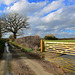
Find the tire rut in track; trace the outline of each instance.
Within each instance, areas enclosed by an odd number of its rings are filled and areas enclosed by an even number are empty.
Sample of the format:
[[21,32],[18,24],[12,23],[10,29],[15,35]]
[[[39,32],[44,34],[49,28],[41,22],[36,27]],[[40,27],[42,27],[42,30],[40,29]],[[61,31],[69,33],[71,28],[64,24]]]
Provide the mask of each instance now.
[[11,51],[12,55],[12,59],[13,58],[11,63],[12,65],[13,75],[36,75],[34,71],[27,65],[26,64],[22,59],[21,57],[20,59],[20,55],[15,51],[13,50]]

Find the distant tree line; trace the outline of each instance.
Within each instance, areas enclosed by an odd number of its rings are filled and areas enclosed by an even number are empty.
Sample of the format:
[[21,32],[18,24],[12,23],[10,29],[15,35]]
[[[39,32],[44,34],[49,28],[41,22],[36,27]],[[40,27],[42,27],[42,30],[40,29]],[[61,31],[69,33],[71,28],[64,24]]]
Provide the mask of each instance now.
[[46,36],[42,39],[49,40],[75,40],[75,38],[58,38],[53,34],[47,34],[49,35],[44,35]]
[[44,39],[47,40],[58,40],[58,38],[56,38],[54,34],[47,34],[49,35],[45,35]]

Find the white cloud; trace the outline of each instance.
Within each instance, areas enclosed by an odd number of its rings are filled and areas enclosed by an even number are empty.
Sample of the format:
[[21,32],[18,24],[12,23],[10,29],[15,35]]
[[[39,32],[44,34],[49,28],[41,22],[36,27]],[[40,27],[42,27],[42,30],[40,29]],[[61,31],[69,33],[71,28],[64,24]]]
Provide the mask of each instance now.
[[0,4],[10,5],[11,4],[15,2],[15,1],[19,1],[17,0],[0,0]]
[[46,30],[46,26],[42,26],[44,25],[40,26],[35,27],[41,30]]
[[49,22],[56,20],[60,20],[60,14],[62,11],[62,9],[60,9],[55,12],[51,13],[41,19],[48,23]]
[[[66,37],[70,37],[70,35],[74,37],[75,36],[73,32],[72,34],[71,31],[70,33],[63,31],[63,29],[67,30],[68,29],[72,30],[70,31],[74,30],[75,30],[75,5],[71,5],[67,6],[63,5],[66,4],[62,2],[65,0],[57,0],[52,2],[47,5],[46,6],[46,2],[45,1],[41,2],[34,3],[30,3],[26,0],[21,0],[15,3],[11,7],[7,7],[5,11],[10,12],[17,12],[24,15],[28,15],[29,19],[30,17],[29,21],[30,25],[31,25],[32,29],[29,33],[28,31],[28,35],[39,34],[43,36],[45,36],[47,34],[54,34],[58,37],[64,37],[62,36]],[[53,12],[50,12],[54,10],[57,10]],[[46,14],[48,16],[43,16]],[[47,14],[48,13],[50,14]]]
[[[64,7],[60,9],[55,12],[49,14],[45,17],[40,18],[40,20],[38,19],[40,24],[38,24],[38,29],[39,30],[36,29],[33,31],[37,30],[39,33],[40,30],[42,34],[43,32],[44,35],[48,33],[49,34],[53,33],[54,34],[59,36],[57,37],[70,37],[74,36],[73,37],[75,36],[74,33],[68,32],[63,31],[63,28],[68,28],[72,31],[75,31],[75,5],[71,5],[71,6]],[[34,21],[34,23],[35,25],[37,21],[38,20]],[[60,36],[59,35],[58,33],[61,33]],[[44,27],[46,28],[46,30],[43,28]],[[42,30],[43,31],[41,31],[41,30]],[[72,35],[72,34],[73,34],[74,35]],[[62,35],[64,36],[61,36]],[[37,25],[36,25],[36,26],[37,26]],[[44,26],[43,26],[43,25],[44,25]],[[70,36],[70,35],[71,35],[71,36]]]
[[0,5],[2,2],[2,0],[0,0]]
[[1,9],[0,12],[1,13],[2,13]]
[[30,3],[26,0],[21,0],[15,3],[14,4],[13,6],[9,7],[8,7],[5,9],[9,12],[18,12],[22,14],[24,14],[33,15],[34,13],[35,12],[40,11],[38,10],[42,10],[41,9],[46,3],[47,2],[42,2],[34,3]]
[[50,3],[39,12],[41,13],[37,12],[34,14],[39,15],[41,16],[54,10],[56,10],[65,5],[64,4],[63,1],[65,0],[58,0],[56,1],[52,1],[54,2]]
[[10,5],[10,4],[15,2],[17,0],[3,0],[6,5]]
[[61,39],[62,37],[66,38],[74,38],[75,37],[75,33],[67,32],[63,32],[65,31],[58,33],[56,33],[57,38],[59,35]]
[[57,11],[47,15],[47,16],[42,18],[43,21],[44,19],[44,22],[49,23],[57,22],[56,25],[59,25],[57,24],[62,25],[74,25],[75,23],[74,18],[75,20],[75,15],[74,17],[75,13],[75,5],[71,6],[70,6],[62,8]]

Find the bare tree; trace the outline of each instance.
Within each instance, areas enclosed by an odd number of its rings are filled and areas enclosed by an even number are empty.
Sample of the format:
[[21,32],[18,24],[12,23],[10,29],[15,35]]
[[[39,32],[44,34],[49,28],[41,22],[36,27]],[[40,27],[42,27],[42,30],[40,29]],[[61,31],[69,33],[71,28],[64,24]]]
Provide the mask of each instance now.
[[4,22],[2,32],[4,33],[8,32],[12,32],[14,36],[14,39],[16,39],[16,36],[22,34],[24,29],[29,29],[30,26],[29,25],[27,21],[28,21],[28,18],[27,17],[23,17],[23,16],[17,13],[9,13],[11,14],[4,15],[3,20]]
[[0,39],[2,37],[1,30],[1,23],[0,26]]
[[2,18],[0,18],[0,39],[2,36],[2,30],[3,28],[2,29],[3,25],[2,27],[3,23],[2,22]]

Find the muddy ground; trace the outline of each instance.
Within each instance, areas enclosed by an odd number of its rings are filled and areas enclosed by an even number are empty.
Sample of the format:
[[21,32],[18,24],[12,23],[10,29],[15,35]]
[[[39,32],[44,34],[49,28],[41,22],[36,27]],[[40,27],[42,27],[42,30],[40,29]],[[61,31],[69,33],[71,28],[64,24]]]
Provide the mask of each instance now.
[[4,65],[5,61],[3,57],[4,49],[4,48],[3,46],[1,50],[0,48],[0,75],[3,75],[4,71]]
[[[26,51],[19,49],[21,48],[15,48],[17,47],[13,48],[9,45],[10,57],[11,55],[10,63],[8,60],[8,63],[7,67],[9,72],[9,74],[16,75],[67,75],[67,72],[60,68],[60,66],[51,62],[47,61],[45,61],[45,60],[40,58],[35,52],[35,54],[27,53]],[[5,71],[7,71],[5,67],[6,65],[5,64],[6,60],[1,58],[0,61],[0,75],[4,75],[5,73]],[[1,57],[3,57],[2,55]]]
[[[18,55],[22,57],[21,59],[15,60],[13,59],[15,63],[17,61],[19,63],[18,61],[20,61],[22,64],[19,65],[24,65],[25,64],[26,66],[28,66],[28,64],[26,65],[26,62],[28,63],[27,61],[31,62],[32,63],[35,64],[37,62],[38,64],[41,65],[41,66],[44,69],[44,71],[48,72],[49,73],[49,75],[68,75],[68,73],[62,69],[60,67],[59,65],[52,63],[53,62],[45,61],[44,59],[40,59],[39,57],[36,57],[37,55],[36,54],[34,55],[29,53],[28,54],[26,52],[24,52],[24,50],[21,50],[17,48],[16,53],[17,53],[17,50],[21,55]],[[32,66],[29,66],[29,67],[31,67],[32,70],[32,72],[26,72],[26,73],[32,73],[32,74],[30,74],[30,75],[36,75],[37,72],[35,73],[35,70],[34,69],[32,69]],[[61,54],[57,54],[55,55],[53,54],[53,58],[54,56],[57,56]],[[35,65],[35,69],[36,69],[36,66],[38,66],[38,65]],[[23,70],[19,71],[22,72]],[[52,57],[52,54],[51,54],[51,57]],[[28,59],[25,59],[25,57]],[[16,59],[16,56],[15,56]],[[24,60],[27,60],[27,61]],[[24,57],[24,59],[23,58]],[[35,61],[33,62],[33,61]],[[25,63],[23,64],[23,63]],[[39,74],[39,75],[41,75]],[[15,53],[15,52],[14,53]],[[30,64],[30,63],[29,63]],[[17,68],[17,67],[16,68]],[[39,68],[40,69],[40,68]],[[16,70],[15,70],[16,71]],[[42,71],[41,71],[42,72]],[[26,74],[27,75],[27,74]],[[28,74],[29,75],[29,74]],[[45,75],[46,75],[46,74]]]
[[10,47],[10,51],[12,55],[12,59],[11,63],[12,71],[10,71],[14,74],[12,75],[36,75],[34,71],[26,64],[27,63],[22,60],[24,59],[20,57],[22,56],[18,53],[16,52],[18,51],[16,51],[11,48]]
[[0,75],[3,75],[4,71],[4,65],[5,61],[4,60],[0,60]]

